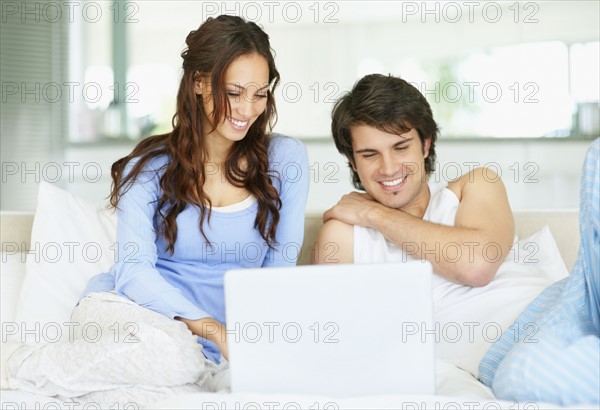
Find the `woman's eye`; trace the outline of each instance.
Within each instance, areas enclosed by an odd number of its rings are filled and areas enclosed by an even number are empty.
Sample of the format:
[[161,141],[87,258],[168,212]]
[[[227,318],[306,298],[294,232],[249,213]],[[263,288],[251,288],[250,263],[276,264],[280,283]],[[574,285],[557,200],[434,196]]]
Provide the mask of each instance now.
[[232,97],[239,97],[240,95],[239,93],[235,92],[228,92],[228,95]]

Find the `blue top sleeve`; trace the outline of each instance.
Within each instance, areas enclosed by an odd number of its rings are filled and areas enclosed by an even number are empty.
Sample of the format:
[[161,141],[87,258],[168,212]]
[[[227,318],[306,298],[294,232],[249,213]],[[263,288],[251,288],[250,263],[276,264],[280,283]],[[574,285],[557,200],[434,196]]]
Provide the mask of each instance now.
[[[164,279],[156,268],[157,256],[157,249],[155,241],[157,235],[154,223],[160,190],[159,185],[160,174],[158,170],[145,170],[138,175],[132,186],[120,197],[117,213],[118,220],[117,229],[117,239],[118,255],[116,263],[112,268],[112,272],[115,279],[115,290],[140,305],[171,318],[180,317],[191,319],[197,319],[208,317],[207,313],[198,308],[183,295],[181,290],[173,286]],[[130,162],[126,169],[126,173],[134,165]]]
[[[304,145],[295,139],[274,134],[269,147],[269,169],[274,173],[273,184],[278,191],[282,202],[274,249],[269,249],[254,225],[258,206],[255,202],[247,208],[229,213],[212,212],[210,225],[204,220],[204,228],[213,247],[208,247],[198,228],[199,209],[188,207],[177,217],[178,234],[174,253],[167,252],[165,239],[159,233],[158,201],[162,193],[159,182],[169,158],[161,157],[149,161],[128,189],[122,191],[117,210],[118,223],[117,227],[116,262],[109,273],[98,275],[91,279],[84,294],[100,291],[115,291],[142,306],[171,318],[180,317],[193,320],[208,317],[221,321],[225,320],[223,285],[223,272],[232,269],[295,265],[304,235],[304,215],[309,185],[308,159]],[[130,172],[136,162],[135,158],[125,167],[124,175]],[[207,351],[218,351],[208,346]]]
[[279,192],[282,205],[280,212],[280,218],[277,229],[275,250],[269,249],[263,263],[262,267],[277,266],[295,266],[303,241],[304,231],[305,209],[308,195],[310,179],[309,173],[308,156],[305,146],[298,140],[286,137],[278,137],[273,140],[271,148],[274,152],[271,156],[274,162],[272,166],[279,178]]

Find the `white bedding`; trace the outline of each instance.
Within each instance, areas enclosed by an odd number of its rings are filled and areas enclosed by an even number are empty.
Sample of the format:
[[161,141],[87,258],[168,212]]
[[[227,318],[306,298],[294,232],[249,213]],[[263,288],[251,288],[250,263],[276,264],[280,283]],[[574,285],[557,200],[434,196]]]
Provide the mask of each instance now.
[[[503,409],[512,410],[528,410],[557,409],[557,405],[531,402],[527,403],[518,403],[514,402],[438,396],[403,395],[399,396],[375,396],[339,399],[315,396],[270,396],[251,394],[243,394],[230,395],[201,393],[180,396],[164,400],[154,405],[152,409],[199,409],[212,410],[233,409],[237,410],[264,409],[274,410],[287,409],[335,410],[342,409],[354,409],[358,410],[373,409],[434,410],[449,410],[460,409],[483,410]],[[576,406],[569,409],[589,409],[594,407],[586,406]]]
[[[477,408],[494,409],[499,408],[520,409],[556,408],[556,405],[543,405],[536,403],[516,403],[495,401],[493,394],[470,373],[440,359],[436,363],[436,396],[426,396],[406,395],[348,398],[339,398],[308,396],[271,396],[252,394],[226,394],[222,388],[221,393],[204,393],[190,385],[164,391],[150,391],[139,388],[133,388],[102,393],[93,393],[82,398],[85,402],[70,401],[66,402],[17,390],[2,390],[1,401],[2,409],[83,409],[107,408],[122,409],[163,408],[244,409],[261,408],[280,409],[309,408],[313,409],[366,408],[436,409]],[[15,277],[24,273],[14,257],[11,261],[10,269],[2,269],[3,294],[10,289],[17,292],[19,287]],[[7,300],[3,300],[3,307],[9,308],[3,312],[3,321],[9,321],[14,309],[6,305]],[[223,372],[219,376],[226,386],[227,373]],[[5,344],[2,354],[8,352]],[[590,406],[582,406],[577,408],[590,408]],[[11,303],[17,302],[13,297]]]
[[[414,395],[393,395],[341,398],[316,396],[244,394],[239,393],[231,394],[200,393],[179,395],[166,398],[153,404],[147,408],[158,409],[200,409],[211,410],[234,409],[238,410],[251,409],[268,409],[272,410],[289,409],[333,410],[342,409],[388,409],[421,410],[428,409],[439,410],[462,409],[484,409],[489,410],[498,409],[521,410],[556,409],[557,405],[540,403],[519,403],[495,400],[490,390],[476,380],[473,376],[451,364],[437,360],[436,365],[436,396]],[[571,409],[582,409],[593,408],[589,406],[578,406]]]
[[[203,409],[258,408],[253,404],[258,404],[263,408],[310,408],[314,409],[341,408],[342,404],[351,408],[363,408],[368,404],[374,409],[382,406],[395,407],[399,402],[408,405],[402,408],[423,408],[420,403],[432,403],[439,401],[446,404],[453,403],[464,407],[469,405],[464,403],[485,403],[494,400],[492,393],[468,373],[442,361],[436,363],[437,396],[411,396],[407,395],[354,398],[343,399],[313,396],[280,396],[248,394],[210,393],[197,393],[190,385],[169,391],[145,391],[141,389],[127,389],[122,391],[101,393],[85,396],[85,403],[75,400],[65,402],[45,396],[36,395],[19,390],[2,390],[2,409],[71,409],[85,408],[89,409],[100,408],[136,409],[143,408],[154,409],[205,408]],[[222,374],[221,385],[226,385],[227,373],[227,369]],[[410,407],[410,403],[414,403],[416,407]],[[278,406],[270,403],[280,403]]]
[[[247,409],[256,408],[309,408],[313,409],[342,408],[401,408],[405,409],[508,408],[513,410],[547,408],[554,408],[558,406],[529,403],[496,402],[491,392],[469,372],[475,373],[479,355],[473,355],[473,346],[462,346],[462,366],[466,371],[442,361],[437,361],[437,396],[399,395],[340,399],[336,398],[309,396],[270,396],[251,394],[204,393],[191,390],[186,387],[169,392],[161,391],[150,392],[139,388],[111,392],[109,396],[99,397],[94,393],[86,397],[88,403],[66,402],[17,390],[2,390],[0,397],[2,409],[88,409],[101,408],[100,403],[106,408],[120,409],[163,408]],[[2,322],[17,324],[17,300],[25,272],[22,255],[10,255],[4,254],[2,258]],[[66,272],[52,265],[53,270],[45,273],[54,281],[42,284],[38,281],[29,281],[47,292],[48,287],[56,285],[55,294],[61,296],[57,299],[65,302],[65,292],[59,293],[58,285],[65,287],[71,286],[71,275],[82,274],[77,270]],[[29,303],[32,320],[44,324],[51,309],[46,308],[48,300],[41,301],[40,296],[49,292],[33,293],[21,293],[21,305]],[[65,231],[60,229],[63,223],[78,226],[87,226],[83,222],[75,224],[72,220],[75,215],[85,214],[69,211],[68,205],[58,206],[55,202],[47,206],[62,210],[72,219],[68,222],[60,222],[55,229],[46,229],[44,233],[52,235],[50,239],[32,238],[32,243],[46,243],[51,240],[62,243],[71,240],[60,236]],[[539,258],[535,266],[552,262],[544,254],[543,244],[536,239],[525,244],[529,246],[520,256]],[[72,304],[68,302],[66,312],[58,311],[60,306],[54,304],[53,309],[68,319]],[[8,351],[5,341],[6,333],[3,325],[3,342],[2,357]],[[553,249],[549,252],[560,259],[558,249]],[[89,229],[96,237],[101,229]],[[454,321],[458,319],[457,312],[451,312]],[[225,372],[220,375],[223,382],[228,377]],[[456,309],[465,311],[464,306],[456,305]],[[60,323],[63,316],[51,319]],[[503,313],[502,309],[494,308],[495,313]],[[586,405],[572,408],[594,408]],[[72,292],[77,297],[81,289]],[[85,243],[85,239],[80,239],[78,243]],[[103,235],[110,230],[104,229]],[[15,337],[22,336],[19,332]],[[69,200],[72,207],[74,202]]]
[[[195,409],[216,410],[233,409],[237,410],[264,409],[276,410],[281,409],[303,409],[320,410],[357,409],[452,410],[456,409],[491,410],[497,409],[520,410],[557,409],[557,405],[541,403],[519,403],[503,401],[480,399],[468,397],[403,395],[399,396],[376,396],[349,398],[340,399],[316,396],[300,396],[245,394],[204,393],[182,393],[158,401],[144,408],[147,409]],[[8,410],[34,409],[38,410],[65,409],[98,409],[102,407],[94,403],[87,404],[72,402],[65,402],[20,391],[3,391],[1,393],[1,408]],[[134,402],[121,406],[113,406],[112,409],[133,410],[143,409]],[[588,409],[599,408],[590,405],[572,406],[567,409]]]

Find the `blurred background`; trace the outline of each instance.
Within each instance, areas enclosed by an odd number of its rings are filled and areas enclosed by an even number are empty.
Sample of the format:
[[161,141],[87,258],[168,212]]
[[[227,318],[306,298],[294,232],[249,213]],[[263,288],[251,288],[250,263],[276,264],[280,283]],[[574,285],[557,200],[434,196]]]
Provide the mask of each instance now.
[[209,17],[232,13],[256,22],[269,34],[282,80],[275,93],[279,116],[275,131],[302,139],[309,152],[311,187],[307,212],[321,212],[335,203],[340,196],[352,189],[346,161],[336,151],[329,132],[332,103],[364,75],[375,72],[400,76],[415,85],[428,99],[441,130],[436,171],[432,177],[437,183],[452,180],[476,166],[488,166],[503,177],[513,209],[573,208],[578,206],[579,174],[587,145],[600,134],[599,116],[600,1],[413,2],[409,1],[208,2],[202,1],[102,1],[50,2],[1,0],[0,44],[1,118],[1,210],[34,210],[39,181],[48,181],[92,201],[105,205],[110,188],[110,164],[130,151],[141,138],[170,131],[186,35]]

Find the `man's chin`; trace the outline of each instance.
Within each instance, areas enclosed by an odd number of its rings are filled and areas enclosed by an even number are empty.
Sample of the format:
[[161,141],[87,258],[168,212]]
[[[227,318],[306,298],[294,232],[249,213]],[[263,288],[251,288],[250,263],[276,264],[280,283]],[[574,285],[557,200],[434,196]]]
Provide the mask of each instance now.
[[385,195],[384,197],[377,195],[379,196],[373,196],[377,202],[387,207],[395,209],[399,209],[405,205],[405,201],[401,199],[399,194],[398,193],[398,198],[390,194],[391,195]]

